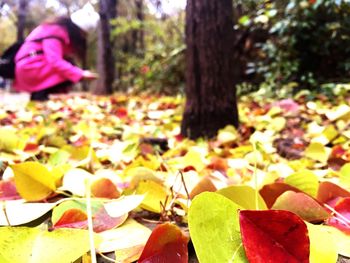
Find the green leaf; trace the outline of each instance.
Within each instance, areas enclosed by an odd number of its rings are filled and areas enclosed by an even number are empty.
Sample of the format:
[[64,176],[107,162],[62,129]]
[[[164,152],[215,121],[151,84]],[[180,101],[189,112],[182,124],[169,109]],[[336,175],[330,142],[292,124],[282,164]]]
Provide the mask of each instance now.
[[191,238],[198,258],[201,263],[223,262],[247,262],[242,244],[242,243],[238,218],[238,210],[240,207],[222,195],[215,193],[205,192],[195,197],[189,209],[189,229]]
[[[16,228],[12,227],[2,227],[0,230],[0,258],[2,263],[8,263],[12,262],[21,263],[36,263],[40,262],[51,263],[58,263],[73,262],[89,251],[89,234],[87,230],[69,229],[59,229],[51,232],[37,228],[32,228],[20,227]],[[96,239],[95,246],[100,242]]]
[[315,198],[316,197],[319,184],[317,176],[311,171],[309,170],[302,170],[299,172],[297,172],[287,177],[286,177],[284,182],[290,185],[295,187],[300,190],[306,193]]
[[335,241],[332,236],[323,225],[315,225],[308,223],[306,223],[308,229],[310,241],[310,263],[330,263],[337,262],[338,255],[337,248]]
[[[259,209],[263,210],[267,209],[267,207],[263,199],[252,187],[248,186],[228,186],[230,187],[223,188],[217,191],[217,193],[222,195],[228,198],[238,205],[245,209],[249,209],[253,210],[258,208]],[[257,199],[256,198],[256,193],[257,195]],[[256,205],[256,199],[257,203]]]
[[61,165],[67,163],[69,159],[70,155],[70,153],[64,150],[59,150],[57,151],[51,155],[48,161],[48,165],[49,164],[53,166]]

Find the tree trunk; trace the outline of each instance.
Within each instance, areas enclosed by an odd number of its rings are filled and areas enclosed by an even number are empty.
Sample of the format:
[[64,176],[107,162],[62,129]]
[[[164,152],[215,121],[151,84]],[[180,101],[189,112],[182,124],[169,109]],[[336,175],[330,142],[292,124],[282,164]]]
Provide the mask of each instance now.
[[233,46],[234,41],[232,0],[188,0],[186,10],[186,42],[187,46],[186,99],[185,110],[181,127],[181,134],[192,139],[200,137],[210,137],[215,136],[218,130],[230,124],[238,127],[239,123],[236,99],[236,83],[233,56]]
[[113,91],[113,85],[115,78],[115,67],[114,46],[114,42],[111,35],[112,28],[110,24],[110,20],[116,18],[117,14],[116,10],[118,1],[116,0],[100,0],[99,5],[100,23],[100,27],[98,39],[98,71],[100,76],[96,86],[93,92],[96,94],[111,94]]
[[135,0],[136,17],[139,21],[141,23],[141,27],[138,29],[137,30],[133,30],[132,34],[134,49],[135,53],[140,55],[143,56],[144,52],[144,31],[143,26],[142,24],[144,20],[143,5],[143,0]]
[[19,3],[18,13],[17,28],[17,41],[23,41],[25,37],[24,34],[26,18],[27,13],[27,9],[28,3],[30,1],[24,0],[20,0]]

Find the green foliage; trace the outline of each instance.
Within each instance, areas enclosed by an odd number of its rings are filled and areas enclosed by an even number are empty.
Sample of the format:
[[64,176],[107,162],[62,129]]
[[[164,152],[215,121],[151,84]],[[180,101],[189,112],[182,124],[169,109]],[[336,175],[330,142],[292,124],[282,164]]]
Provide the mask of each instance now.
[[249,9],[242,15],[238,21],[240,28],[248,28],[251,33],[263,30],[267,35],[266,41],[255,42],[255,46],[259,51],[257,56],[247,65],[247,71],[261,76],[268,85],[278,89],[290,82],[297,82],[301,88],[318,89],[322,83],[347,82],[350,78],[349,70],[350,66],[350,21],[349,17],[350,5],[349,1],[327,0],[290,0],[288,1],[260,1],[260,5],[253,6],[256,11]]
[[[125,17],[119,17],[113,23],[117,26],[113,32],[116,37],[117,45],[116,51],[117,53],[117,67],[119,75],[119,81],[118,85],[122,90],[131,89],[134,91],[148,91],[152,92],[174,94],[181,91],[184,83],[184,53],[185,49],[184,40],[184,18],[182,13],[179,16],[169,17],[163,20],[159,20],[152,16],[147,17],[143,22],[136,19],[128,19]],[[139,43],[135,43],[134,35],[139,33],[142,30],[144,34],[144,47]]]

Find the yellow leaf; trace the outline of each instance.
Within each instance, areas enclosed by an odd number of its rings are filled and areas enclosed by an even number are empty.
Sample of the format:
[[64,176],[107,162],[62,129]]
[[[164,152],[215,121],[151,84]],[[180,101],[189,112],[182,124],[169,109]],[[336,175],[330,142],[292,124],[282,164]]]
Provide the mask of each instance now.
[[[87,230],[73,229],[58,229],[50,232],[39,228],[17,227],[2,227],[0,230],[0,259],[2,263],[7,263],[11,262],[20,263],[37,263],[39,262],[52,263],[73,262],[89,251],[89,234]],[[100,238],[95,234],[94,239],[95,245],[98,246],[100,242]]]
[[305,156],[309,158],[320,162],[323,163],[327,162],[328,158],[328,154],[326,150],[326,147],[322,144],[317,142],[313,142],[306,148],[305,152]]
[[17,190],[21,196],[28,201],[38,201],[44,199],[49,196],[52,192],[56,190],[56,179],[49,171],[45,166],[39,163],[35,162],[24,162],[26,163],[16,164],[11,166],[14,172],[14,177]]
[[310,241],[310,263],[332,263],[337,261],[338,255],[336,243],[337,242],[327,230],[324,226],[319,225],[315,225],[305,222],[307,225]]
[[238,136],[237,130],[236,130],[234,126],[228,125],[223,129],[219,130],[217,138],[222,144],[233,142],[237,140]]
[[162,180],[156,176],[156,172],[155,171],[145,167],[133,167],[135,168],[127,169],[124,172],[126,179],[127,177],[129,181],[130,179],[130,188],[133,189],[137,187],[140,181],[153,181],[160,184],[162,183]]
[[194,149],[190,149],[183,158],[183,168],[188,166],[192,166],[197,170],[195,171],[199,172],[205,168],[205,159],[202,153]]
[[282,130],[285,127],[286,123],[286,119],[282,117],[276,117],[272,119],[270,123],[269,128],[273,130],[274,131],[278,132]]
[[15,150],[23,150],[25,146],[25,140],[21,139],[20,138],[15,132],[14,130],[5,128],[1,128],[0,131],[0,150],[11,152]]
[[165,206],[166,204],[167,192],[165,188],[165,187],[153,181],[143,181],[141,182],[140,182],[136,190],[136,194],[141,194],[139,195],[145,194],[145,198],[143,200],[141,204],[141,208],[153,212],[158,213],[162,212],[161,203]]
[[338,229],[334,227],[327,226],[323,226],[326,230],[329,234],[330,233],[333,238],[334,241],[335,239],[335,246],[336,244],[338,254],[342,255],[346,257],[350,257],[350,236],[346,234]]

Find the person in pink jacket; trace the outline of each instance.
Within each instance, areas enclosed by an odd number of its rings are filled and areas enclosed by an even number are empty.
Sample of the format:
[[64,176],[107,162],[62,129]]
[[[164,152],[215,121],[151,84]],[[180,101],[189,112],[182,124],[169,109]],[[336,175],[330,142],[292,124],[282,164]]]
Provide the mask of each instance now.
[[31,32],[28,36],[18,52],[15,59],[16,63],[14,87],[17,91],[23,91],[31,93],[31,100],[43,101],[48,99],[50,94],[67,93],[72,85],[84,79],[95,79],[98,75],[90,71],[81,69],[70,62],[71,58],[76,58],[81,61],[85,58],[86,48],[86,32],[68,17],[60,17],[50,22],[46,22],[40,25]]

